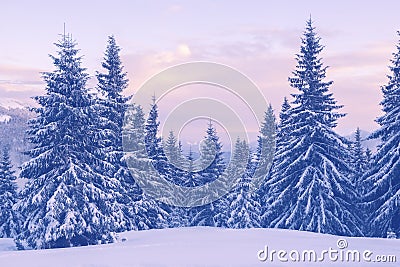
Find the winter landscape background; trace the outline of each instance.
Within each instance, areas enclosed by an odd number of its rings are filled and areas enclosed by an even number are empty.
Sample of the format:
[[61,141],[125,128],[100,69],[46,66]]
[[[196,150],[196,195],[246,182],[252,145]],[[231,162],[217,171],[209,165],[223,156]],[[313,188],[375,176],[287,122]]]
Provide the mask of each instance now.
[[[314,1],[293,4],[288,10],[283,4],[269,5],[259,1],[253,6],[223,3],[169,3],[149,4],[118,2],[111,9],[102,3],[96,6],[63,5],[62,9],[44,0],[38,17],[34,11],[40,6],[29,3],[3,3],[6,15],[0,19],[12,21],[2,34],[11,36],[3,44],[5,53],[0,55],[0,266],[7,266],[163,266],[258,266],[269,264],[274,266],[297,265],[365,266],[366,262],[379,266],[396,266],[400,232],[400,38],[396,23],[389,19],[398,5],[394,0],[378,5],[346,5],[339,18],[331,16],[338,6],[322,5]],[[22,43],[19,29],[29,18],[34,18],[28,27],[39,36]],[[240,92],[212,82],[219,73],[230,73],[221,79],[242,88]],[[197,77],[201,77],[191,84],[170,84],[178,76]],[[151,76],[166,67],[171,69],[169,77]],[[170,129],[168,121],[180,121],[189,117],[183,124]],[[209,14],[209,21],[205,21],[196,14]],[[238,77],[249,80],[249,86]],[[150,90],[149,83],[158,88]],[[244,130],[236,125],[240,121]],[[341,256],[332,260],[335,253]]]

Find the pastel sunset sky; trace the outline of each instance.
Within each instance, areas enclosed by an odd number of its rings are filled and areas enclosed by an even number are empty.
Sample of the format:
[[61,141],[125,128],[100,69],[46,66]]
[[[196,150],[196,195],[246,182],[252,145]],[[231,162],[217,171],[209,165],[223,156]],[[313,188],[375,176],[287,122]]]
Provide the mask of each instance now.
[[[232,66],[252,79],[257,85],[278,114],[283,97],[295,92],[289,85],[288,79],[296,64],[294,58],[300,47],[300,40],[307,20],[311,14],[317,31],[325,48],[322,54],[323,62],[329,66],[327,77],[335,82],[331,89],[347,116],[339,121],[337,132],[346,135],[354,131],[357,126],[366,131],[371,131],[378,128],[374,120],[380,113],[381,87],[387,80],[388,66],[398,40],[396,31],[400,29],[400,1],[316,1],[312,0],[296,1],[141,1],[6,1],[0,3],[0,97],[9,97],[27,101],[30,97],[44,92],[44,85],[39,72],[52,70],[53,66],[48,54],[54,54],[56,49],[53,43],[57,41],[65,23],[67,32],[71,33],[83,55],[83,65],[91,76],[101,69],[100,64],[106,46],[107,36],[113,34],[122,49],[121,56],[130,80],[129,90],[125,94],[131,94],[152,75],[172,65],[192,61],[212,61]],[[95,87],[94,78],[88,85]]]

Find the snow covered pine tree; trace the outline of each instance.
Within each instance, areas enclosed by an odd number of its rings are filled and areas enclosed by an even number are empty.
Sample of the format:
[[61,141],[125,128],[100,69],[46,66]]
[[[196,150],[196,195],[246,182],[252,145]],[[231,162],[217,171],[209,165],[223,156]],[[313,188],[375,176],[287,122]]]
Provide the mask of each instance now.
[[[150,165],[153,163],[149,159],[146,151],[145,138],[145,115],[141,106],[139,105],[135,105],[127,110],[128,114],[125,119],[125,124],[123,130],[123,140],[125,152],[124,159],[127,163],[130,173],[135,181],[152,182],[148,175],[154,175]],[[139,198],[130,203],[128,206],[129,213],[133,221],[134,229],[143,230],[166,227],[167,223],[166,220],[168,213],[160,207],[159,203],[144,193],[141,188],[139,188],[141,193]],[[128,195],[136,195],[136,187],[131,188],[127,186],[127,191]],[[157,186],[152,187],[157,189]],[[130,193],[132,189],[134,192]]]
[[114,36],[109,36],[108,42],[102,65],[106,73],[97,72],[98,85],[97,87],[102,97],[97,99],[96,107],[96,111],[100,117],[98,126],[97,139],[105,161],[111,165],[109,176],[117,179],[121,186],[117,189],[118,193],[114,196],[117,201],[114,205],[115,212],[120,212],[123,224],[118,225],[118,232],[137,229],[141,228],[142,223],[136,224],[142,220],[133,217],[131,210],[131,206],[135,206],[134,202],[142,199],[142,192],[131,175],[124,160],[122,138],[124,116],[128,108],[128,101],[132,98],[121,95],[128,86],[127,74],[123,70],[122,63],[119,54],[120,48],[116,43]]
[[297,56],[297,68],[293,73],[294,77],[289,79],[291,86],[300,92],[293,95],[294,100],[289,112],[291,117],[289,125],[282,125],[280,130],[287,135],[287,141],[279,146],[276,155],[272,177],[268,182],[269,192],[272,198],[271,204],[263,217],[269,221],[269,227],[283,228],[341,235],[357,236],[362,235],[361,228],[361,223],[356,206],[352,202],[356,193],[348,177],[349,172],[346,140],[335,133],[333,129],[336,125],[337,119],[343,116],[333,110],[340,108],[329,91],[329,86],[333,83],[323,81],[326,75],[326,69],[318,56],[323,48],[319,43],[320,39],[316,34],[310,18],[307,23],[300,52]]
[[23,165],[20,176],[30,180],[21,193],[21,200],[17,203],[18,209],[26,219],[19,239],[26,241],[27,246],[35,248],[47,248],[77,246],[96,244],[100,242],[110,242],[114,239],[113,234],[119,225],[124,224],[118,211],[114,207],[116,191],[120,186],[117,180],[104,174],[111,173],[110,164],[106,162],[94,134],[98,131],[99,117],[94,107],[95,100],[86,87],[88,75],[81,66],[81,59],[76,48],[76,44],[69,35],[63,35],[60,41],[55,45],[59,48],[58,56],[51,56],[55,66],[55,71],[44,73],[43,77],[46,84],[46,95],[34,97],[40,106],[34,109],[38,116],[30,121],[30,140],[34,147],[28,154],[33,158]]
[[[225,163],[223,158],[222,145],[220,141],[215,128],[210,120],[206,131],[206,135],[203,143],[201,147],[201,167],[202,171],[199,172],[201,183],[196,185],[197,186],[206,184],[216,180],[222,175],[225,169]],[[219,205],[215,205],[218,201],[192,208],[191,211],[192,216],[191,221],[191,226],[215,226],[216,224],[214,220],[215,216],[219,213],[224,211],[217,208]]]
[[15,181],[16,177],[14,174],[9,156],[9,150],[5,148],[0,162],[0,238],[16,238],[20,230],[20,224],[22,223],[22,219],[18,212],[14,210],[14,205],[17,200],[17,186]]
[[265,220],[262,216],[268,208],[269,193],[268,184],[268,180],[270,179],[271,169],[270,165],[272,160],[268,157],[273,157],[276,147],[276,133],[277,129],[276,120],[272,106],[273,105],[269,105],[264,115],[264,120],[261,126],[260,132],[258,137],[258,141],[255,159],[251,166],[252,166],[251,175],[256,177],[260,176],[262,178],[260,187],[257,192],[257,200],[260,205],[260,217],[259,222],[260,226],[266,225]]
[[[393,231],[399,239],[400,235],[400,144],[400,40],[397,46],[397,51],[391,61],[392,65],[389,68],[391,73],[388,77],[388,84],[382,87],[383,97],[381,104],[384,115],[376,119],[380,126],[378,130],[371,135],[371,138],[380,138],[382,143],[379,145],[377,153],[373,157],[370,171],[368,171],[364,178],[368,193],[365,196],[364,201],[368,208],[367,213],[371,215],[369,219],[370,227],[369,234],[373,236],[386,237],[389,231]],[[400,37],[400,32],[397,33]]]
[[362,145],[361,133],[359,128],[357,128],[355,134],[354,140],[350,148],[351,159],[350,157],[352,168],[352,172],[351,179],[357,191],[360,196],[367,192],[363,192],[363,188],[362,177],[365,173],[367,171],[368,165],[368,161],[367,156]]
[[234,155],[232,161],[234,163],[229,165],[232,166],[232,171],[228,170],[231,175],[231,179],[236,179],[232,190],[228,197],[230,204],[228,208],[228,215],[229,217],[227,223],[229,228],[253,228],[260,227],[260,205],[256,194],[251,186],[252,178],[248,172],[247,169],[250,157],[250,151],[248,145],[244,140],[242,141],[238,138],[235,145]]

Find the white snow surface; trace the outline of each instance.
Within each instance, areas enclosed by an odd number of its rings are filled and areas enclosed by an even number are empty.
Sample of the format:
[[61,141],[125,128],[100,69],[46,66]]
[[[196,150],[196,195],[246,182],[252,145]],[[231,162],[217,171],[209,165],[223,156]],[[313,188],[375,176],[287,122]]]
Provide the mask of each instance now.
[[[13,239],[7,238],[0,238],[0,253],[4,252],[5,251],[12,251],[16,250],[16,247],[14,242]],[[0,264],[0,266],[4,266],[2,265]]]
[[[206,227],[192,227],[169,229],[125,232],[120,234],[119,242],[112,244],[73,248],[23,251],[8,251],[13,247],[11,239],[0,239],[0,267],[118,267],[227,267],[280,266],[294,266],[298,267],[311,266],[400,266],[400,240],[393,239],[359,238],[342,237],[305,232],[277,229],[226,229]],[[378,263],[330,261],[328,257],[322,262],[281,262],[275,258],[272,263],[269,259],[265,262],[259,261],[257,255],[267,245],[269,250],[279,250],[283,249],[287,251],[296,250],[301,251],[314,249],[318,255],[322,251],[330,248],[338,250],[337,241],[344,238],[348,245],[344,250],[358,250],[362,253],[366,250],[373,252],[371,258],[377,255],[395,255],[398,263]]]

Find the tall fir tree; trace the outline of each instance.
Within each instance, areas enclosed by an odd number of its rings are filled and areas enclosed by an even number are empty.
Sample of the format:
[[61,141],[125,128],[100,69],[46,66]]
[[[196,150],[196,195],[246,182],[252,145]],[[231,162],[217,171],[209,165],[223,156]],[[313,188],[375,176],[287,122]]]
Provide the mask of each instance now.
[[[188,157],[186,161],[182,154],[182,145],[175,136],[174,132],[170,130],[168,137],[163,145],[163,150],[168,160],[168,170],[166,175],[168,180],[176,185],[185,187],[189,187],[192,185],[194,176],[194,160],[191,148]],[[168,222],[170,227],[182,227],[189,226],[189,213],[190,209],[186,207],[171,206],[170,209],[171,211],[168,218]],[[182,191],[176,191],[174,197],[179,198],[183,201],[186,196]]]
[[[222,144],[219,140],[216,130],[210,118],[206,132],[206,135],[202,144],[200,148],[201,152],[201,162],[200,162],[202,170],[197,173],[200,175],[201,183],[194,186],[197,186],[205,185],[214,181],[220,177],[221,177],[224,172],[226,167],[224,162],[222,148]],[[216,214],[222,212],[217,207],[215,202],[211,202],[211,203],[196,207],[192,208],[191,213],[192,214],[191,221],[191,226],[215,226],[216,224],[214,219]]]
[[151,160],[154,167],[164,178],[168,178],[168,163],[163,149],[161,136],[160,138],[158,134],[160,121],[159,123],[158,118],[158,108],[155,96],[153,96],[151,108],[145,124],[145,140],[146,150],[150,160]]
[[247,171],[247,162],[249,162],[249,148],[246,142],[242,141],[238,138],[235,145],[232,168],[229,172],[235,181],[231,192],[228,197],[229,202],[228,211],[228,216],[227,225],[231,228],[251,228],[260,227],[260,218],[261,208],[257,198],[256,192],[253,191],[251,183],[252,178]]
[[284,131],[284,130],[286,126],[286,131],[290,124],[290,120],[291,116],[290,117],[291,106],[286,96],[285,98],[284,96],[284,100],[281,107],[281,111],[279,115],[279,123],[277,127],[277,146],[287,141],[289,134],[289,133]]
[[[383,99],[381,104],[384,115],[380,117],[376,120],[381,127],[371,135],[371,138],[380,138],[381,142],[375,155],[373,156],[371,168],[365,176],[367,191],[364,200],[368,208],[366,213],[370,214],[369,223],[370,227],[369,234],[373,236],[386,237],[388,232],[393,231],[400,238],[400,209],[399,205],[400,193],[400,97],[400,40],[397,45],[397,51],[393,54],[393,58],[389,67],[390,72],[388,83],[382,87]],[[400,37],[400,32],[397,33]]]
[[158,228],[163,228],[167,226],[167,222],[168,212],[162,208],[161,204],[149,196],[139,187],[135,181],[149,182],[149,175],[156,175],[150,165],[152,164],[147,154],[145,140],[145,115],[141,106],[137,105],[128,109],[123,130],[123,143],[126,151],[123,160],[126,161],[131,175],[129,176],[133,181],[127,184],[127,194],[131,199],[130,203],[126,206],[133,221],[133,229],[138,230],[144,230]]
[[276,145],[276,141],[277,127],[276,120],[274,112],[272,105],[269,105],[264,115],[264,120],[261,126],[260,131],[258,138],[258,144],[256,152],[256,164],[252,164],[254,169],[258,168],[258,172],[252,171],[252,173],[255,177],[262,176],[261,185],[257,192],[258,196],[258,201],[261,206],[260,209],[261,221],[257,222],[264,226],[264,220],[265,220],[262,216],[268,208],[269,202],[268,204],[269,196],[268,181],[270,177],[270,171],[271,166],[270,157],[273,156]]
[[18,199],[17,190],[15,171],[13,171],[9,155],[9,150],[5,147],[0,162],[0,238],[16,238],[20,231],[20,226],[22,222],[22,218],[19,214],[14,208],[14,206]]
[[[254,172],[257,168],[261,171],[268,170],[267,165],[268,164],[266,155],[269,155],[275,151],[270,150],[275,148],[277,127],[276,120],[274,112],[272,105],[269,105],[264,115],[264,119],[261,125],[260,131],[258,136],[256,153],[255,157],[255,161],[252,168]],[[263,175],[267,177],[268,173],[261,173],[261,172],[256,175]]]
[[362,189],[363,189],[362,184],[362,176],[364,175],[368,168],[368,160],[366,155],[362,144],[361,133],[359,128],[357,128],[355,132],[355,136],[351,146],[350,149],[351,158],[350,156],[352,171],[351,179],[354,185],[360,196],[365,193]]
[[106,73],[97,72],[96,76],[98,81],[97,88],[102,97],[97,98],[96,110],[100,116],[99,123],[99,133],[97,139],[105,156],[107,161],[115,167],[113,176],[122,180],[125,174],[123,170],[125,169],[124,162],[120,160],[123,156],[122,137],[122,131],[124,116],[128,106],[128,102],[131,97],[125,97],[122,93],[128,86],[128,80],[124,71],[121,60],[119,55],[120,49],[115,40],[114,36],[110,36],[102,64]]
[[185,176],[186,172],[184,170],[184,166],[186,162],[184,156],[182,156],[182,147],[180,143],[175,136],[173,131],[170,131],[167,140],[163,144],[163,149],[164,153],[168,160],[167,167],[167,171],[166,178],[173,183],[177,185],[183,185],[185,182]]
[[124,216],[114,205],[120,183],[107,175],[112,172],[113,166],[105,161],[95,136],[99,122],[99,118],[94,106],[94,98],[89,94],[86,84],[89,76],[81,66],[81,59],[76,48],[76,44],[69,35],[63,35],[61,40],[56,44],[58,49],[57,56],[51,56],[55,66],[55,71],[43,73],[43,77],[46,84],[46,95],[34,97],[40,106],[34,109],[38,116],[30,121],[30,140],[34,147],[28,153],[32,159],[23,164],[20,176],[30,180],[22,192],[18,208],[22,215],[26,217],[19,239],[25,240],[28,246],[35,248],[47,248],[77,246],[96,244],[100,242],[109,242],[114,239],[113,234],[119,227],[125,223]]
[[206,131],[206,135],[200,149],[201,149],[202,161],[201,159],[202,170],[200,173],[202,180],[202,184],[206,184],[215,180],[224,172],[225,168],[225,163],[223,157],[222,144],[219,140],[216,129],[210,120]]
[[195,170],[195,160],[192,148],[190,145],[188,156],[187,154],[187,158],[186,165],[187,163],[186,171],[183,175],[183,179],[181,185],[181,186],[190,187],[194,187],[198,185],[201,185],[202,183],[201,175],[197,172]]
[[100,94],[96,99],[95,110],[99,116],[98,129],[96,139],[101,151],[101,155],[105,156],[104,160],[113,166],[112,171],[108,175],[118,180],[121,185],[116,196],[116,203],[114,203],[115,208],[120,210],[121,214],[124,218],[124,223],[116,230],[120,232],[135,229],[138,227],[126,211],[127,207],[135,201],[141,198],[141,192],[135,181],[131,176],[124,159],[122,137],[124,118],[129,106],[128,102],[132,96],[125,97],[122,92],[128,87],[128,81],[126,72],[124,72],[123,67],[119,53],[121,49],[117,44],[114,36],[109,36],[106,50],[104,54],[102,65],[104,72],[97,72],[96,76],[98,81],[97,88]]
[[294,98],[293,105],[290,109],[290,125],[282,126],[281,130],[288,134],[288,140],[283,145],[279,146],[276,155],[272,177],[268,182],[269,190],[272,197],[270,207],[263,217],[268,218],[270,227],[283,228],[341,235],[357,236],[362,235],[360,215],[352,200],[356,199],[356,193],[348,177],[350,169],[347,163],[348,159],[346,140],[335,133],[333,129],[337,123],[337,119],[344,116],[334,110],[340,109],[328,88],[333,82],[325,82],[326,70],[319,55],[323,48],[320,44],[320,39],[316,34],[310,17],[307,23],[303,38],[300,52],[297,56],[297,68],[293,73],[293,78],[289,78],[290,85],[299,92],[292,95]]

